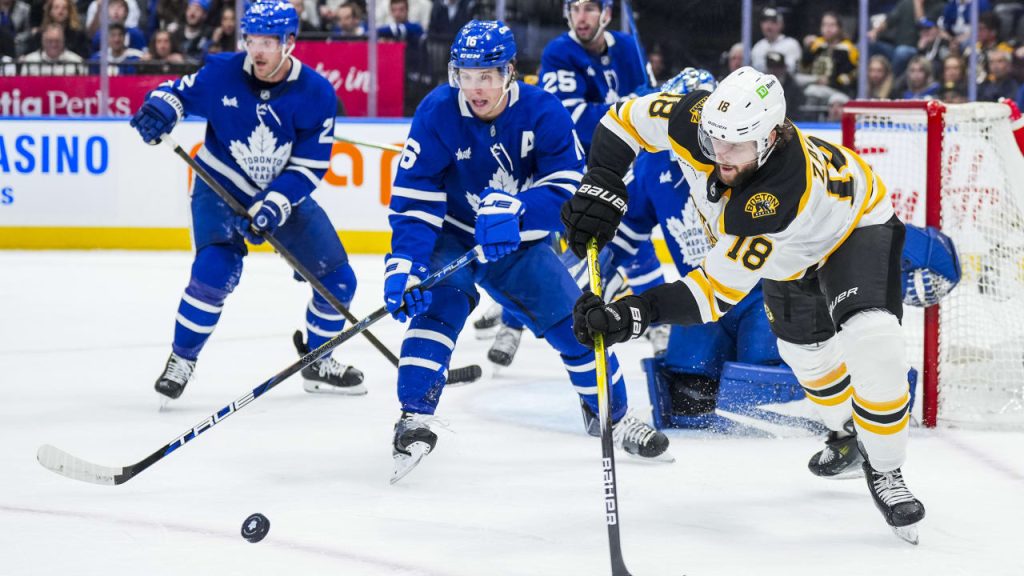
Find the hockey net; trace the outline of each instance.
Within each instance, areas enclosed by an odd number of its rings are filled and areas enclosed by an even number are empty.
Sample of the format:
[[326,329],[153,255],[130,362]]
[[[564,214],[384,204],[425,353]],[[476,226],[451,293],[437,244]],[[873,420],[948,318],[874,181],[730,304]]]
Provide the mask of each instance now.
[[1014,138],[1007,105],[992,103],[945,105],[936,101],[854,101],[845,106],[842,125],[844,145],[860,153],[887,185],[897,213],[907,223],[936,226],[954,240],[963,270],[961,283],[937,305],[924,310],[905,306],[904,324],[907,329],[909,362],[921,372],[918,397],[925,425],[945,424],[1000,428],[1024,428],[1024,159]]

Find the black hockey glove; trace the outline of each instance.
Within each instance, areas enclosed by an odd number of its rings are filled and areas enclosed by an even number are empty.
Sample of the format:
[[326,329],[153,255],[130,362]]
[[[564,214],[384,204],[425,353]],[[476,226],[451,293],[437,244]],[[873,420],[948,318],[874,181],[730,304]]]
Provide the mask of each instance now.
[[587,290],[576,302],[573,313],[573,329],[577,340],[589,348],[594,348],[593,333],[604,333],[605,344],[610,345],[638,337],[645,332],[651,321],[651,313],[647,301],[639,296],[628,296],[610,304],[604,304],[602,299]]
[[586,258],[587,244],[591,238],[596,238],[599,250],[613,239],[620,222],[626,211],[628,195],[621,178],[606,168],[595,167],[589,170],[582,179],[580,186],[572,198],[561,207],[561,220],[566,228],[566,238],[569,249],[578,257]]

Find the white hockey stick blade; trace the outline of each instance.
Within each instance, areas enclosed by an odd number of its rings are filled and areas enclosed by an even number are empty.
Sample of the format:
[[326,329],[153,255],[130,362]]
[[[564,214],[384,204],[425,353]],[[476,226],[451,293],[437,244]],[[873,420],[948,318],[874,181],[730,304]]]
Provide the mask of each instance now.
[[399,453],[394,455],[394,470],[389,484],[395,484],[415,468],[424,457],[429,454],[431,449],[429,445],[424,442],[414,442],[407,447],[411,454],[409,455]]
[[907,542],[914,545],[918,545],[919,541],[919,536],[917,523],[912,525],[900,527],[892,527],[893,531],[898,537]]
[[98,465],[78,458],[51,445],[42,445],[37,452],[37,459],[41,465],[51,471],[66,477],[81,481],[104,485],[116,485],[115,477],[124,473],[124,469]]

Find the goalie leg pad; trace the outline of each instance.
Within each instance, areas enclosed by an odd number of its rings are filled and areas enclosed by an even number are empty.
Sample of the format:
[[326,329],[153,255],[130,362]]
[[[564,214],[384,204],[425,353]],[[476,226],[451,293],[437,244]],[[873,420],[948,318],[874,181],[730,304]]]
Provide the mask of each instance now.
[[[594,414],[599,414],[596,378],[596,361],[594,352],[578,342],[572,333],[572,318],[568,318],[547,331],[544,335],[549,344],[559,352],[572,384],[582,400]],[[612,420],[617,421],[625,415],[628,407],[624,378],[616,355],[609,351],[607,364],[608,380],[610,387]]]
[[[345,324],[345,316],[334,308],[326,299],[313,289],[313,294],[306,311],[306,320],[307,344],[310,350],[317,348],[343,331]],[[349,264],[346,262],[333,271],[318,279],[346,308],[350,305],[355,293],[357,282],[354,272]]]
[[398,395],[403,411],[424,414],[434,414],[447,379],[447,370],[455,343],[470,312],[470,298],[461,289],[442,285],[432,288],[434,294],[432,304],[426,312],[411,319],[401,347],[398,374]]
[[857,313],[843,324],[840,336],[847,365],[854,379],[853,416],[859,438],[868,459],[875,470],[886,472],[899,468],[905,460],[908,431],[910,397],[907,379],[907,364],[902,329],[894,315],[882,310],[870,310]]
[[850,400],[853,394],[851,383],[851,377],[843,357],[843,348],[837,338],[833,338],[814,344],[795,344],[779,338],[778,347],[781,356],[794,372],[809,400],[813,403],[826,426],[833,431],[842,431],[844,423],[849,420],[852,410]]
[[194,361],[213,332],[220,317],[224,302],[237,285],[241,275],[243,254],[236,246],[225,244],[211,244],[198,249],[193,263],[190,281],[183,294],[177,312],[172,350],[179,356]]

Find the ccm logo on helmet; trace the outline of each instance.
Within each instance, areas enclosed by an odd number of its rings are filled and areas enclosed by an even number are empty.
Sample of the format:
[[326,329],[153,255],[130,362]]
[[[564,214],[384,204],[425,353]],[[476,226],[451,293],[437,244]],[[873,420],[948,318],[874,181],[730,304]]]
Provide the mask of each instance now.
[[626,201],[616,194],[610,192],[604,188],[589,184],[584,184],[577,190],[577,194],[593,196],[598,198],[611,205],[618,210],[624,215],[626,212]]

